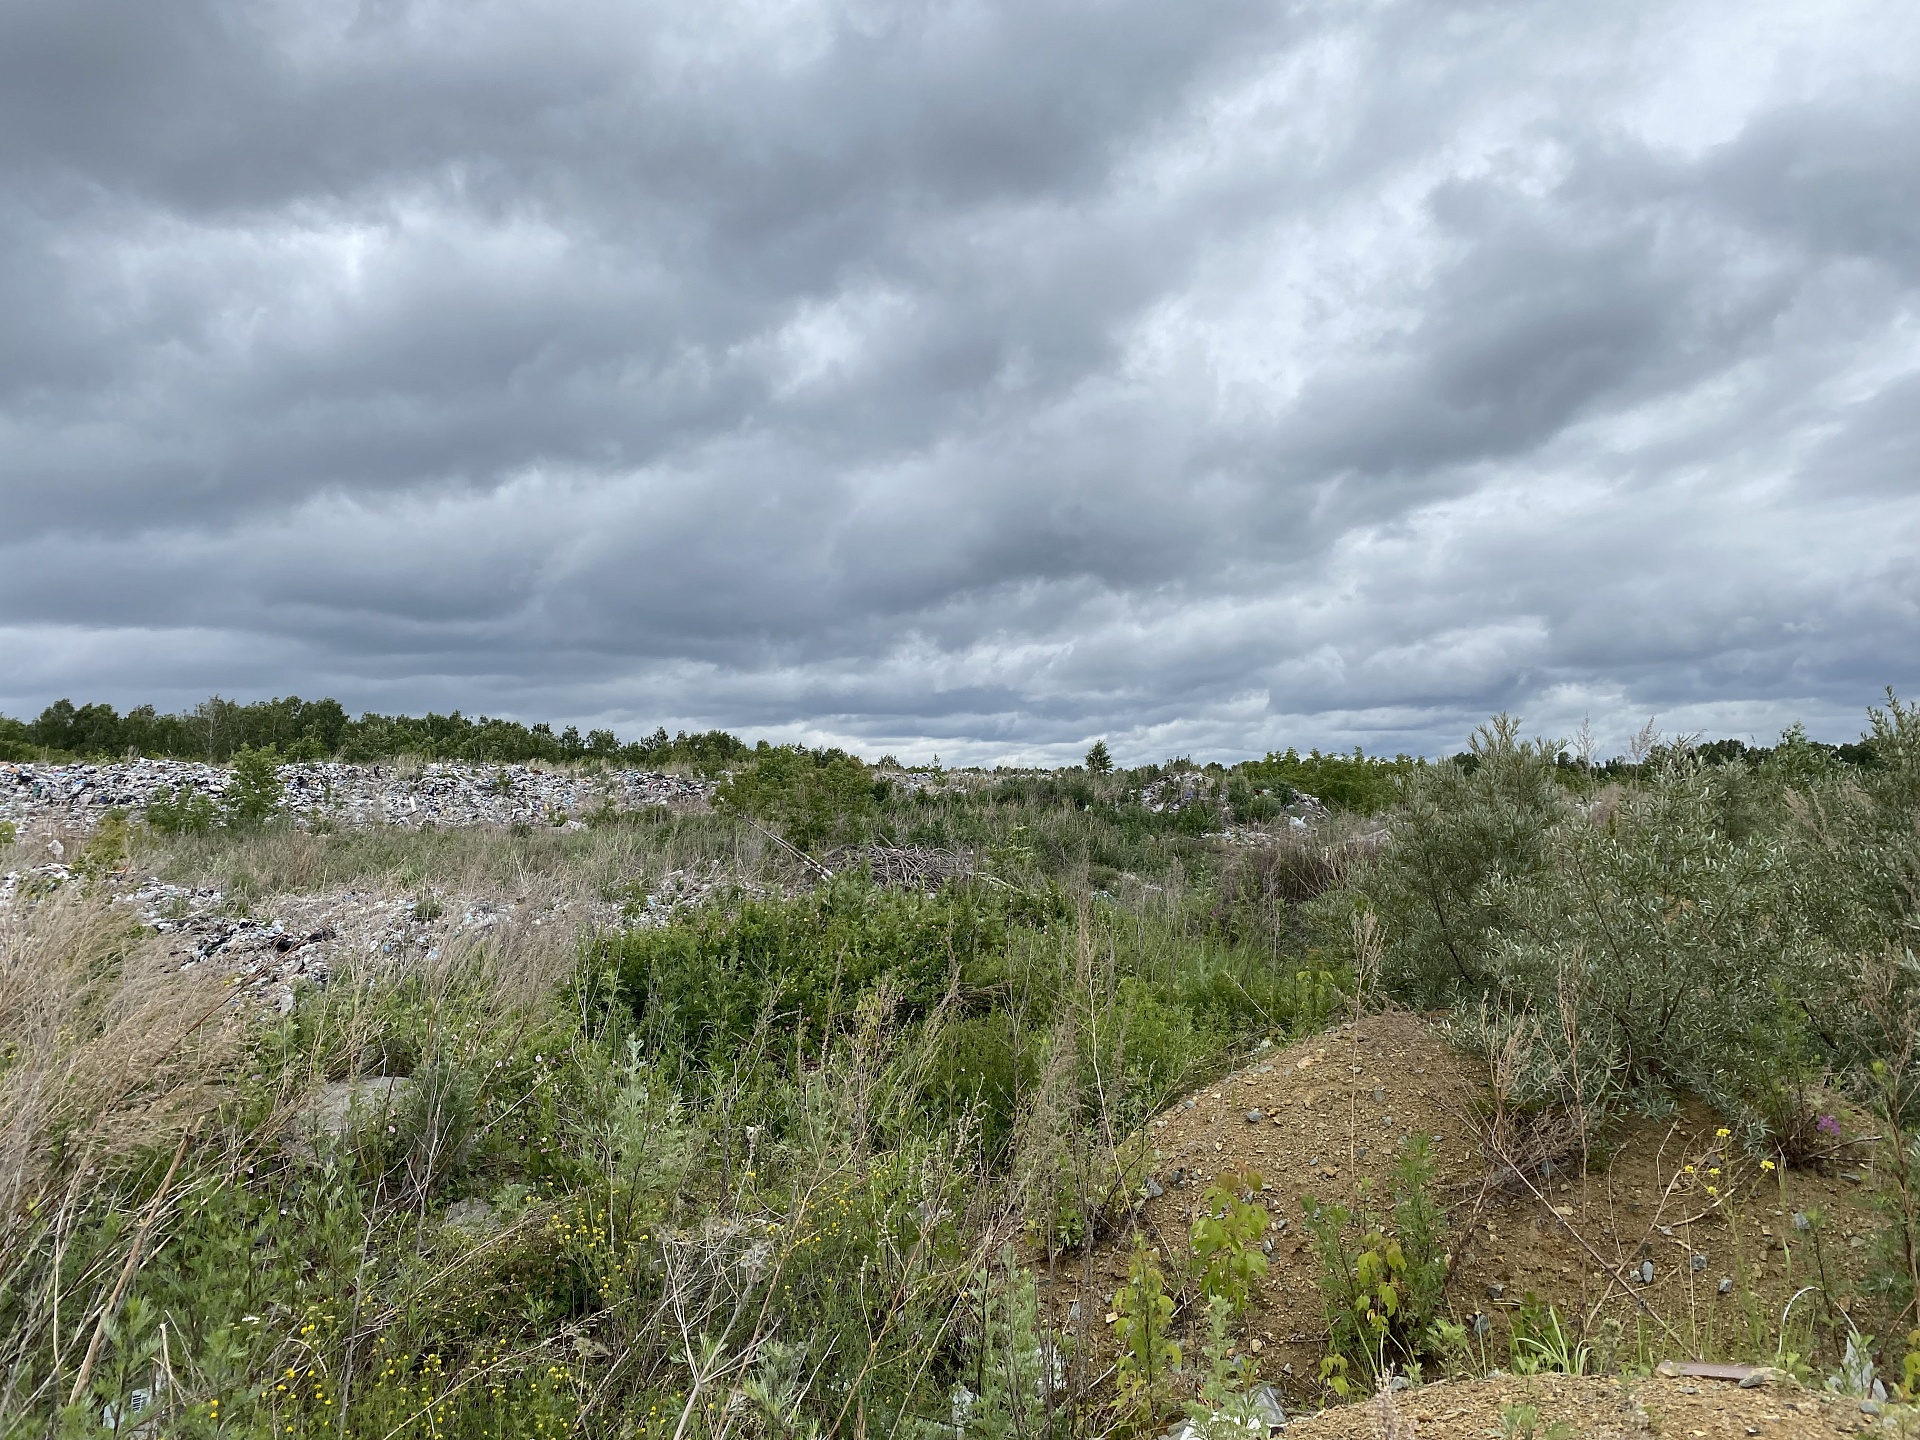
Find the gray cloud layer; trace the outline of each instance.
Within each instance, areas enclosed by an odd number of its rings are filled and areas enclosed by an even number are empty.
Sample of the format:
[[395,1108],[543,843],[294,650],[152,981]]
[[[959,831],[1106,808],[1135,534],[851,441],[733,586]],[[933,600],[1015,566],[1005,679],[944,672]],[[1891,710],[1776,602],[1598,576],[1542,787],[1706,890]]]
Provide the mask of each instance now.
[[452,707],[634,727],[697,722],[952,758],[1064,757],[1104,733],[1127,758],[1334,742],[1443,751],[1492,708],[1565,732],[1589,714],[1613,738],[1655,713],[1666,727],[1764,735],[1794,717],[1845,734],[1884,684],[1920,691],[1920,12],[1901,4],[1347,5],[1061,0],[900,3],[168,3],[103,10],[23,0],[0,12],[0,696],[0,709],[29,712],[58,694],[167,701],[296,690],[378,708]]

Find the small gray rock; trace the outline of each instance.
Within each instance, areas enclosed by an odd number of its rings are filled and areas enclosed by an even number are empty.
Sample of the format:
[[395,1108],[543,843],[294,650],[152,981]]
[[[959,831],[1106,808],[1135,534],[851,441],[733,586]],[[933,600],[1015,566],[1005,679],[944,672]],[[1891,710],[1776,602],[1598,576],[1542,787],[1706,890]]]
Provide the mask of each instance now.
[[1639,1282],[1644,1285],[1652,1283],[1654,1276],[1654,1266],[1651,1260],[1646,1260],[1641,1263],[1638,1272]]
[[1259,1109],[1249,1109],[1245,1114],[1246,1123],[1253,1125],[1259,1125],[1264,1119],[1264,1115]]
[[1733,1281],[1731,1277],[1722,1277],[1719,1282],[1717,1287],[1719,1295],[1724,1296],[1730,1295],[1733,1290]]
[[290,1147],[307,1158],[316,1158],[321,1142],[339,1140],[353,1133],[392,1123],[395,1114],[401,1110],[415,1082],[405,1077],[370,1077],[325,1084],[308,1100]]
[[495,1227],[495,1208],[483,1198],[471,1197],[456,1202],[448,1207],[442,1218],[445,1225],[458,1230],[475,1233],[483,1233]]
[[1482,1312],[1476,1312],[1471,1318],[1471,1326],[1473,1333],[1476,1337],[1485,1337],[1491,1332],[1491,1321],[1489,1316]]
[[1812,1226],[1809,1218],[1804,1212],[1795,1212],[1791,1218],[1791,1222],[1794,1229],[1799,1232],[1807,1232]]
[[1161,1186],[1155,1177],[1149,1176],[1144,1187],[1144,1193],[1147,1199],[1160,1198],[1165,1192],[1164,1187]]
[[1502,1283],[1493,1283],[1486,1287],[1487,1294],[1490,1299],[1497,1300],[1504,1298],[1505,1288]]
[[1707,1267],[1708,1261],[1704,1254],[1694,1253],[1690,1258],[1690,1267],[1693,1273],[1703,1273]]

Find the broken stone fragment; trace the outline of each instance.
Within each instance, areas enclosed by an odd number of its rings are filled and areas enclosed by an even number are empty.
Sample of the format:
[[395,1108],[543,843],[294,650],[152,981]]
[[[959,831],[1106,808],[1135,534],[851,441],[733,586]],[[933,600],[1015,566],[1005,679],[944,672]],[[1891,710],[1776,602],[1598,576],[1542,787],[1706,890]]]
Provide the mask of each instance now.
[[448,1207],[442,1217],[443,1223],[450,1228],[475,1233],[483,1233],[495,1227],[495,1208],[483,1198],[471,1197],[456,1202]]
[[314,1094],[300,1116],[289,1147],[307,1159],[317,1158],[322,1142],[333,1142],[378,1126],[392,1125],[416,1082],[404,1077],[369,1077],[326,1084]]

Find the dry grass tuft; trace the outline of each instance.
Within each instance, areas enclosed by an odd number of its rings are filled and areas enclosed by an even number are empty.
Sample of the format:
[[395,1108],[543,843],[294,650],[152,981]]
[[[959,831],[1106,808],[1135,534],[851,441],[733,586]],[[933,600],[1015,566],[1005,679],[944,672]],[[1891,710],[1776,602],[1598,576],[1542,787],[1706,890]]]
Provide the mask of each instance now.
[[98,899],[65,893],[0,912],[0,1111],[0,1241],[10,1243],[19,1217],[58,1183],[57,1170],[102,1164],[165,1141],[215,1104],[221,1079],[242,1045],[243,1025],[231,1012],[229,987],[216,976],[198,979],[176,973],[161,947]]

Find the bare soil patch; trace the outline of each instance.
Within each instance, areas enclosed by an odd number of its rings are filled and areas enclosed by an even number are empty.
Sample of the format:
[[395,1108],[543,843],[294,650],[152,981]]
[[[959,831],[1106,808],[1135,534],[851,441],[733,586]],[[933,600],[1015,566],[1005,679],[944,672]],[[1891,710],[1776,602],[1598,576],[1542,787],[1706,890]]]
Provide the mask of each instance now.
[[[1491,1102],[1484,1066],[1442,1040],[1430,1018],[1392,1012],[1266,1051],[1257,1062],[1178,1102],[1151,1123],[1155,1182],[1134,1219],[1164,1256],[1181,1257],[1206,1185],[1221,1173],[1257,1171],[1272,1218],[1270,1265],[1238,1336],[1263,1378],[1277,1383],[1297,1402],[1323,1399],[1316,1376],[1326,1337],[1316,1258],[1303,1223],[1302,1196],[1353,1208],[1364,1199],[1379,1213],[1391,1207],[1391,1167],[1407,1135],[1428,1135],[1438,1162],[1437,1198],[1448,1205],[1454,1228],[1447,1306],[1455,1320],[1477,1331],[1478,1368],[1506,1366],[1512,1320],[1532,1296],[1591,1338],[1595,1368],[1672,1358],[1748,1358],[1773,1345],[1789,1296],[1813,1283],[1843,1308],[1861,1288],[1872,1224],[1869,1168],[1772,1172],[1733,1150],[1714,1113],[1688,1105],[1668,1119],[1625,1122],[1592,1145],[1584,1173],[1578,1152],[1522,1181],[1485,1151],[1481,1119]],[[1101,1364],[1111,1359],[1111,1296],[1124,1280],[1131,1233],[1041,1266],[1041,1288],[1058,1320],[1083,1334]],[[1199,1307],[1188,1303],[1175,1322],[1198,1327]],[[1818,1294],[1801,1297],[1799,1307],[1825,1304]]]
[[[1391,1416],[1400,1424],[1399,1434],[1433,1440],[1483,1440],[1508,1434],[1509,1417],[1530,1410],[1533,1435],[1543,1437],[1551,1432],[1591,1440],[1617,1440],[1654,1435],[1688,1440],[1740,1440],[1757,1435],[1777,1440],[1809,1440],[1855,1433],[1875,1422],[1850,1401],[1787,1384],[1744,1390],[1729,1382],[1656,1378],[1641,1381],[1550,1374],[1529,1377],[1503,1376],[1430,1384],[1391,1397]],[[1395,1432],[1379,1398],[1364,1403],[1339,1407],[1295,1419],[1285,1430],[1289,1440],[1373,1440]]]

